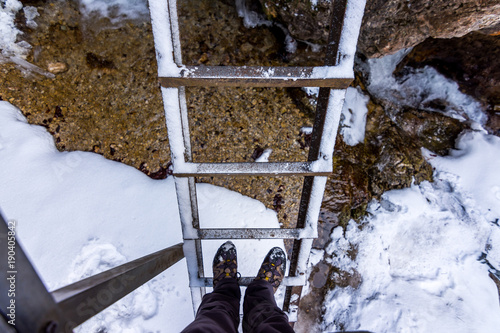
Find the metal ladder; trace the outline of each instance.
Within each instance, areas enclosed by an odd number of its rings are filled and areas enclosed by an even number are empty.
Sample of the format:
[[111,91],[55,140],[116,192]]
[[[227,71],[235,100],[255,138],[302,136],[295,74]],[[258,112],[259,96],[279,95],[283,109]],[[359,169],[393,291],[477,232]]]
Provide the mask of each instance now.
[[[302,288],[306,282],[306,268],[313,241],[318,236],[317,223],[327,178],[332,172],[332,158],[337,131],[346,90],[354,78],[353,61],[365,0],[333,0],[329,39],[326,52],[325,66],[315,67],[184,66],[182,62],[176,0],[149,0],[157,56],[159,79],[161,84],[180,216],[184,241],[184,251],[187,261],[194,312],[196,312],[206,288],[212,286],[212,278],[205,277],[203,266],[202,240],[251,239],[293,239],[293,247],[291,251],[289,273],[284,282],[286,288],[283,310],[295,319]],[[307,162],[227,163],[193,163],[185,91],[186,86],[245,87],[320,87],[310,149]],[[211,176],[287,176],[303,175],[304,180],[296,228],[214,229],[200,228],[198,210],[195,177]],[[255,277],[242,277],[239,285],[248,285]]]
[[[306,281],[306,267],[313,239],[317,237],[317,222],[327,176],[332,172],[332,158],[337,129],[346,89],[353,79],[353,61],[365,0],[333,0],[330,32],[325,67],[190,67],[182,65],[176,6],[175,0],[150,0],[150,8],[171,151],[184,243],[172,246],[76,282],[51,292],[47,290],[17,239],[14,220],[6,220],[0,213],[0,240],[7,250],[0,251],[4,269],[0,274],[0,290],[5,291],[12,287],[10,279],[14,278],[16,282],[15,309],[16,327],[11,326],[8,316],[13,298],[6,292],[0,293],[0,331],[25,333],[38,332],[72,332],[74,328],[139,287],[186,256],[187,260],[194,311],[196,311],[206,287],[212,285],[212,279],[203,275],[201,239],[255,239],[270,238],[293,239],[289,276],[285,278],[286,291],[283,310],[296,313],[302,288]],[[187,112],[184,87],[197,85],[229,86],[286,87],[320,86],[310,151],[307,162],[251,163],[192,163]],[[296,229],[201,229],[199,225],[195,183],[195,176],[245,176],[250,175],[275,176],[301,175],[305,176]],[[241,285],[248,285],[254,277],[243,277]]]

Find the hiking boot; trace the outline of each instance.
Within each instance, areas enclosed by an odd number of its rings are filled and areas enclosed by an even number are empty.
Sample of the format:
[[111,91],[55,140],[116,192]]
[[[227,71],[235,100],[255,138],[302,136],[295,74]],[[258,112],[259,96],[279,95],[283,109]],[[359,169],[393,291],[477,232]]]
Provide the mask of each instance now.
[[238,280],[237,265],[237,258],[236,247],[230,240],[220,246],[214,257],[213,266],[213,284],[214,288],[222,279],[229,278],[233,278]]
[[272,284],[275,293],[284,277],[286,266],[286,256],[283,250],[279,247],[273,247],[269,252],[265,258],[260,268],[255,280],[265,280]]

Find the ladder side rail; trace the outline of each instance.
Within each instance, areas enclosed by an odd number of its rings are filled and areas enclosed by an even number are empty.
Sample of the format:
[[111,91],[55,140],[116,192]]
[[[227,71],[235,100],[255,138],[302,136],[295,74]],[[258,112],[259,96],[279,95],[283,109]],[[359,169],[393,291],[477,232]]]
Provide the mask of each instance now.
[[[157,52],[157,59],[160,76],[164,73],[172,73],[172,68],[177,68],[176,61],[181,61],[179,45],[175,46],[175,40],[178,40],[177,11],[175,1],[150,1],[151,13],[153,23],[157,21],[162,23],[153,24],[153,30]],[[172,160],[174,166],[183,165],[190,156],[189,132],[186,131],[187,115],[181,111],[186,111],[184,88],[161,88]],[[181,224],[184,239],[197,239],[198,233],[197,227],[199,219],[197,213],[196,190],[193,180],[174,177]],[[197,241],[183,243],[187,261],[190,281],[195,281],[198,277],[196,267],[201,268],[202,266],[196,254],[202,244]],[[201,298],[193,295],[193,307],[197,306],[196,301]],[[164,21],[164,17],[168,17],[168,25]],[[166,40],[166,42],[159,42],[160,38]]]
[[[193,161],[192,154],[188,113],[186,99],[185,86],[180,86],[178,95],[180,108],[181,124],[184,146],[184,161],[189,163]],[[169,19],[171,30],[171,39],[173,47],[173,55],[174,61],[179,67],[182,63],[182,57],[180,39],[180,33],[176,0],[168,0]],[[185,246],[195,250],[196,258],[190,258],[190,261],[196,262],[197,270],[193,270],[194,266],[189,270],[190,278],[190,283],[196,279],[204,277],[204,270],[202,254],[202,245],[201,240],[194,240],[193,244],[190,242]],[[199,216],[195,177],[188,177],[188,185],[187,189],[189,197],[189,202],[191,209],[191,224],[193,229],[199,230]],[[203,296],[206,292],[205,287],[195,291],[191,287],[192,301],[195,314]],[[183,223],[189,223],[186,219]],[[186,210],[185,215],[189,213]],[[185,190],[185,186],[181,186]],[[186,234],[183,238],[186,239]]]
[[[325,65],[330,66],[338,65],[340,60],[339,51],[339,46],[344,25],[344,19],[346,15],[347,4],[347,0],[336,0],[332,2],[330,21],[330,28],[328,42],[326,50]],[[336,110],[328,110],[330,93],[330,88],[320,88],[317,104],[315,119],[311,141],[311,145],[309,149],[308,160],[313,161],[320,158],[320,148],[325,127],[325,122],[327,118],[327,112]],[[304,228],[308,220],[315,217],[317,225],[317,219],[319,214],[313,217],[308,211],[309,205],[316,193],[313,193],[314,184],[317,177],[306,176],[304,180],[303,189],[299,209],[297,227]],[[292,251],[290,259],[290,276],[297,276],[298,259],[302,243],[302,240],[298,239],[293,241]],[[292,293],[292,287],[287,287],[284,298],[283,311],[289,312]],[[300,300],[302,289],[301,287],[296,287],[293,292],[298,295],[297,304]],[[323,191],[322,196],[324,193],[324,186]]]
[[[187,108],[185,93],[185,87],[181,86],[177,92],[178,105],[170,108],[165,107],[165,113],[170,112],[170,116],[167,120],[167,126],[169,141],[171,149],[174,168],[187,162],[192,162],[192,155]],[[183,225],[183,239],[189,239],[198,234],[199,224],[199,216],[196,189],[195,178],[191,177],[184,179],[178,177],[174,177],[175,180],[179,211],[182,227]],[[168,9],[168,18],[170,31],[170,35],[166,36],[158,35],[169,41],[172,48],[172,52],[168,54],[169,62],[175,62],[178,67],[182,64],[182,57],[176,0],[166,0]],[[190,285],[199,278],[204,277],[204,271],[202,255],[202,245],[201,240],[196,239],[193,241],[185,241],[184,246],[185,251],[190,254],[187,257]],[[197,290],[191,288],[193,311],[195,314],[201,302],[203,296],[206,292],[205,288],[201,288]],[[171,143],[173,138],[182,138],[182,142]],[[190,203],[187,207],[182,203]],[[168,127],[174,127],[171,132]],[[172,101],[175,98],[172,93]],[[165,104],[165,96],[163,98]]]
[[171,37],[173,48],[173,55],[175,63],[179,66],[183,65],[182,64],[182,56],[180,38],[179,22],[178,17],[177,4],[177,0],[166,0],[167,2],[169,14],[169,19],[171,30]]

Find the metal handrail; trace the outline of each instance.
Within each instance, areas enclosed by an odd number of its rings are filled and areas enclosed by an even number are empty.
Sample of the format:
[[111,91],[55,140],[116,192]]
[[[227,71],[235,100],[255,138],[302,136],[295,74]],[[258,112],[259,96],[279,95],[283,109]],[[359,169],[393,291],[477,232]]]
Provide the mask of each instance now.
[[[18,242],[14,231],[0,214],[0,237],[2,241],[1,257],[0,306],[3,311],[14,303],[13,319],[4,312],[5,321],[19,333],[36,333],[40,332],[53,333],[59,332],[70,333],[77,326],[128,294],[184,258],[182,243],[164,249],[71,284],[50,293],[46,288]],[[7,244],[12,244],[11,253],[7,251]],[[14,294],[7,292],[2,292],[12,290]],[[7,254],[12,257],[7,260]]]

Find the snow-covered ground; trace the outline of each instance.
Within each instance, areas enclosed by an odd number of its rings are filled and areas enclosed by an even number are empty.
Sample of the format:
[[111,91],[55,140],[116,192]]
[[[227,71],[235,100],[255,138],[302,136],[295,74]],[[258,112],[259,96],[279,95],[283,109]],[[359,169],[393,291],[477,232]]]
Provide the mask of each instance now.
[[[5,218],[17,221],[17,235],[48,289],[52,290],[169,246],[183,242],[173,179],[153,180],[134,168],[104,158],[97,154],[85,152],[57,152],[51,135],[42,127],[28,124],[19,110],[7,102],[0,100],[0,207]],[[97,332],[100,327],[107,327],[107,332],[178,332],[193,319],[186,263],[182,260],[150,282],[81,326],[80,332]],[[198,184],[198,201],[200,212],[200,224],[204,227],[279,227],[275,212],[266,208],[262,203],[223,188],[205,184]],[[233,241],[237,247],[241,274],[245,276],[256,275],[261,262],[270,248],[284,245],[279,239],[258,241]],[[206,275],[211,276],[211,260],[221,242],[207,240],[204,244]]]
[[[366,329],[376,332],[497,332],[500,325],[499,295],[495,284],[489,276],[488,266],[478,260],[483,252],[492,266],[499,267],[500,229],[498,225],[500,201],[500,138],[478,131],[465,132],[458,141],[457,148],[449,157],[439,157],[427,151],[423,152],[435,169],[434,183],[424,182],[407,189],[386,192],[381,202],[373,202],[369,208],[369,216],[365,218],[361,226],[352,221],[344,235],[342,228],[337,228],[332,235],[333,241],[325,251],[333,256],[331,262],[336,266],[348,272],[356,270],[361,274],[363,281],[358,289],[338,287],[326,296],[326,312],[322,330],[330,331],[339,329],[339,323],[345,324],[346,329]],[[358,248],[357,260],[351,260],[347,254],[353,247]]]
[[[360,226],[351,221],[346,232],[339,228],[332,234],[332,244],[325,250],[334,264],[346,271],[358,270],[363,280],[359,288],[337,288],[326,295],[325,318],[318,331],[330,332],[344,325],[348,329],[364,329],[381,332],[497,332],[500,325],[500,308],[497,289],[489,275],[489,267],[479,259],[484,252],[490,265],[500,269],[500,138],[487,134],[481,127],[484,117],[477,102],[459,92],[456,85],[429,68],[410,73],[403,81],[394,79],[390,70],[399,56],[369,62],[373,75],[369,90],[375,96],[400,103],[403,99],[418,107],[435,98],[446,100],[451,106],[447,114],[476,122],[473,129],[463,133],[449,156],[439,157],[428,151],[422,152],[435,168],[434,183],[424,182],[408,189],[386,192],[381,201],[371,203],[368,215]],[[17,220],[19,238],[47,287],[51,290],[182,241],[173,179],[153,180],[133,168],[89,152],[58,152],[49,133],[42,127],[29,125],[18,109],[6,102],[0,102],[0,207],[5,218]],[[193,319],[186,267],[184,259],[136,291],[80,327],[80,332],[95,332],[105,327],[108,332],[178,332]],[[258,202],[222,188],[204,184],[198,186],[201,224],[216,226],[278,226],[276,215]],[[355,88],[347,97],[342,135],[346,142],[353,145],[363,141],[367,99]],[[0,36],[5,57],[22,56],[30,46],[17,43],[13,15],[21,9],[17,0],[8,0],[0,10]],[[236,242],[243,275],[254,275],[268,248],[282,244],[264,240],[258,243]],[[210,258],[219,244],[215,242],[205,242],[206,271],[210,272]],[[346,254],[352,244],[359,253],[354,261]],[[81,2],[97,8],[106,0]],[[124,3],[119,1],[107,1],[112,4]]]
[[[440,157],[422,148],[422,153],[434,168],[434,183],[424,182],[407,189],[386,192],[381,201],[372,202],[361,225],[351,221],[346,231],[338,227],[331,236],[332,242],[324,252],[332,264],[347,272],[359,272],[363,280],[358,288],[337,288],[326,295],[324,320],[318,330],[323,331],[367,329],[376,332],[497,332],[500,325],[499,292],[489,274],[500,267],[500,174],[500,138],[488,134],[481,126],[487,119],[478,102],[460,92],[456,83],[445,78],[430,67],[414,71],[401,78],[394,78],[391,73],[406,52],[402,51],[398,54],[370,60],[368,65],[371,78],[368,89],[376,98],[388,100],[399,105],[406,105],[425,109],[425,102],[435,99],[445,101],[449,107],[443,113],[470,123],[472,129],[463,132],[456,142],[456,147],[448,156]],[[351,88],[351,94],[347,94],[341,133],[345,142],[352,145],[363,141],[366,110],[363,94]],[[357,256],[354,261],[348,255],[357,248]]]

